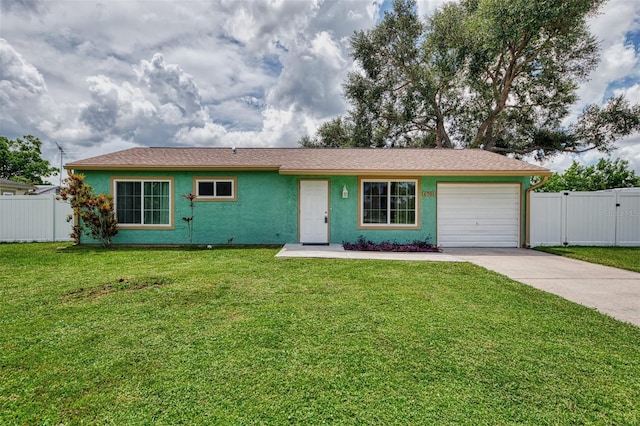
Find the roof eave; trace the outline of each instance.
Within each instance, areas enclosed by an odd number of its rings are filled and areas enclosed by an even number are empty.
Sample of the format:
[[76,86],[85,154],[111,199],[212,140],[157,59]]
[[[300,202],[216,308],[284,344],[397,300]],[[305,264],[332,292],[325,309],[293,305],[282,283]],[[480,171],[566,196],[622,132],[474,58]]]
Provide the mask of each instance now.
[[275,171],[279,170],[279,166],[185,166],[181,165],[171,166],[153,166],[147,165],[143,166],[131,165],[79,165],[69,164],[64,166],[65,169],[73,172],[77,171],[81,172],[82,171]]
[[538,171],[516,170],[423,170],[376,170],[364,169],[342,170],[314,169],[281,169],[279,174],[286,175],[357,175],[380,176],[471,176],[512,176],[516,177],[529,176],[549,176],[552,172],[542,170]]
[[219,172],[230,171],[277,171],[283,175],[303,175],[307,176],[318,175],[357,175],[380,176],[496,176],[512,176],[516,177],[527,176],[550,176],[552,171],[544,170],[445,170],[363,169],[288,169],[273,165],[269,166],[192,166],[176,165],[172,166],[134,165],[109,165],[87,164],[75,164],[71,163],[64,166],[65,169],[73,172],[92,171],[211,171]]

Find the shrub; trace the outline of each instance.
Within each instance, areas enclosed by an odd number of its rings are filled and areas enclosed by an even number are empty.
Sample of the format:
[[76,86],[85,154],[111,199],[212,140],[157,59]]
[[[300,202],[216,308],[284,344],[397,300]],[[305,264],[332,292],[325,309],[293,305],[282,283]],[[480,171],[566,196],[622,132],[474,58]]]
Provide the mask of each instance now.
[[[59,199],[65,200],[69,200],[75,216],[77,220],[70,235],[76,244],[79,244],[83,233],[91,236],[99,241],[104,247],[109,248],[112,244],[112,239],[118,232],[116,219],[113,206],[113,198],[105,194],[95,194],[92,187],[84,182],[84,175],[71,174],[64,182],[65,186],[60,191]],[[69,215],[68,221],[72,220],[73,216]]]
[[345,250],[366,251],[379,251],[402,252],[441,252],[439,248],[428,241],[428,238],[423,241],[419,240],[415,240],[411,242],[402,244],[396,242],[386,241],[375,243],[366,239],[361,235],[355,243],[343,242],[343,247]]

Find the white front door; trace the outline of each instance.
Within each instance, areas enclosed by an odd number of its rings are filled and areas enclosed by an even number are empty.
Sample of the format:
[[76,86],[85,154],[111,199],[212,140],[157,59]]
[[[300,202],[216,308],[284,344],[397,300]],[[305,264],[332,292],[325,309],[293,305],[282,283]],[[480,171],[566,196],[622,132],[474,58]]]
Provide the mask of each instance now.
[[301,180],[299,183],[299,239],[300,243],[315,244],[327,244],[329,240],[329,182],[325,180]]

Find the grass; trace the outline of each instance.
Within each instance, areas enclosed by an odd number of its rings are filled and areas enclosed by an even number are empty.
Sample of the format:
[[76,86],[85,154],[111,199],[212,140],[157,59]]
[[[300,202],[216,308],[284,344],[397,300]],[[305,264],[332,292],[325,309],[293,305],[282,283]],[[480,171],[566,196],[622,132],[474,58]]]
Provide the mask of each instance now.
[[585,261],[637,272],[640,272],[640,247],[602,247],[580,246],[569,246],[567,247],[536,247],[537,250]]
[[56,244],[3,244],[0,253],[0,424],[324,424],[640,424],[640,329],[467,263],[392,262],[327,259],[275,259],[275,249],[217,249],[213,250],[57,248]]

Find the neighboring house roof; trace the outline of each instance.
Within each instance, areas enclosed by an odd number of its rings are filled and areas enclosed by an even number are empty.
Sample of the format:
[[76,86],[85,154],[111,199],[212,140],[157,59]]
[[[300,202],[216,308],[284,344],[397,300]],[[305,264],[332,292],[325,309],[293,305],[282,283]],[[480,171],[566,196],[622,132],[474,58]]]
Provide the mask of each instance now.
[[0,186],[5,187],[10,187],[16,189],[22,189],[27,190],[35,188],[33,187],[35,186],[29,184],[18,182],[13,181],[1,178],[0,179]]
[[37,195],[54,194],[58,194],[60,190],[60,186],[48,185],[36,185],[36,189],[29,194],[33,195]]
[[340,149],[268,148],[133,148],[66,164],[65,168],[71,170],[250,170],[276,170],[283,174],[293,174],[316,175],[321,174],[418,175],[499,175],[522,176],[552,174],[548,169],[487,151],[472,149]]

